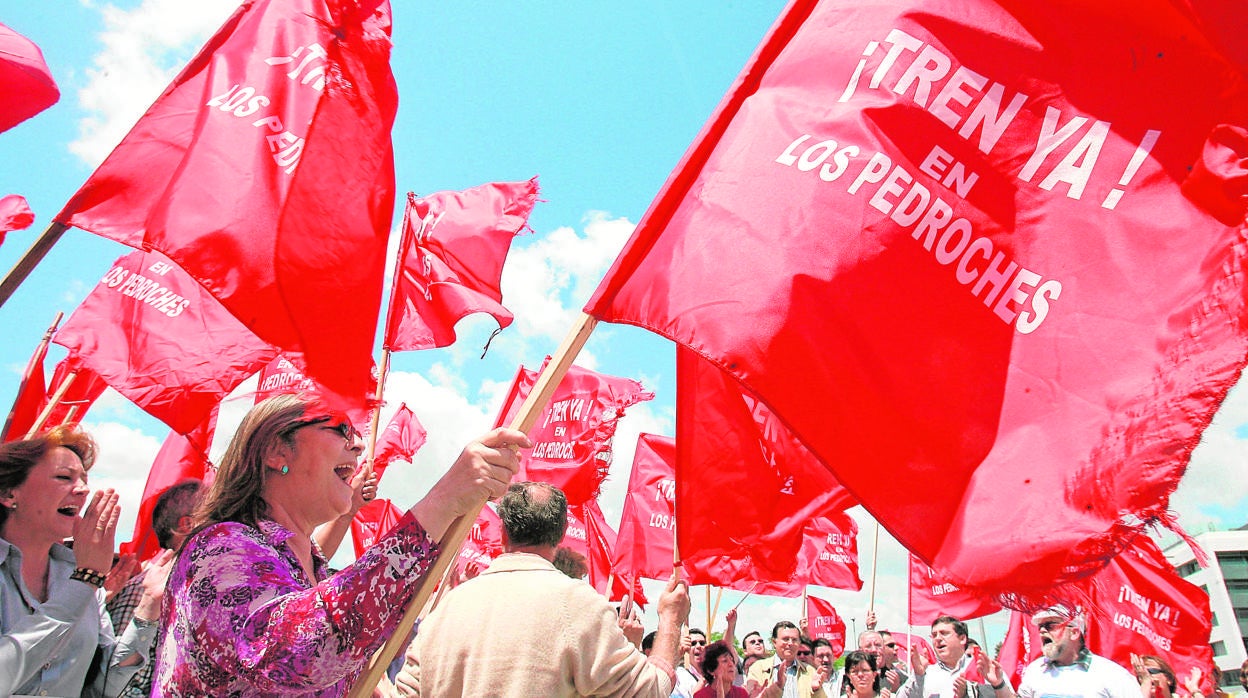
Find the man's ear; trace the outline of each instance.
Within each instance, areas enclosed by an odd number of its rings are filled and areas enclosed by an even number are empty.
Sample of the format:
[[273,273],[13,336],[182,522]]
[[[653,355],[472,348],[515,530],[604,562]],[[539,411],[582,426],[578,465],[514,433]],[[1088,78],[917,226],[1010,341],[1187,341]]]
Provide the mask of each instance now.
[[16,497],[12,489],[0,490],[0,505],[11,508],[16,504]]
[[184,536],[189,534],[194,529],[194,518],[190,515],[184,515],[178,519],[178,522],[175,531],[177,533]]

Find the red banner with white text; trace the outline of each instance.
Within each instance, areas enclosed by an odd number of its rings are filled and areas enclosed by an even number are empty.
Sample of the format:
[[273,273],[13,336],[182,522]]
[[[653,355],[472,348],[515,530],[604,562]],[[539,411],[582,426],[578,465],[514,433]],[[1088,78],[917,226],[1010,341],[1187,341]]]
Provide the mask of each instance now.
[[964,621],[991,614],[1001,610],[1001,605],[993,598],[962,589],[941,579],[934,570],[912,555],[909,558],[909,621],[910,625],[927,626],[940,615],[949,615]]
[[351,532],[356,558],[360,557],[366,549],[374,544],[394,527],[403,516],[405,512],[394,505],[390,499],[374,499],[361,508],[352,519],[351,526]]
[[813,639],[826,639],[831,643],[834,654],[839,656],[844,653],[846,641],[846,626],[844,621],[830,602],[812,595],[807,595],[805,612],[809,637]]
[[74,364],[93,370],[106,383],[183,436],[203,424],[227,394],[276,356],[276,351],[226,311],[211,294],[160,253],[137,251],[118,259],[52,339],[69,350]]
[[390,132],[397,107],[397,93],[390,67],[390,10],[388,0],[259,0],[242,4],[171,84],[55,219],[136,248],[162,251],[221,302],[227,310],[264,341],[289,354],[301,354],[309,376],[348,403],[362,406],[369,394],[369,363],[379,314],[386,247],[394,205],[394,170]]
[[620,521],[619,533],[614,550],[616,567],[624,573],[637,577],[664,580],[671,576],[674,559],[675,495],[675,441],[670,437],[644,433],[639,435]]
[[[528,433],[534,447],[521,453],[521,469],[514,479],[548,482],[562,489],[570,504],[579,504],[595,498],[608,471],[611,458],[611,443],[618,422],[627,407],[654,398],[638,381],[602,374],[572,365],[541,412],[535,425]],[[496,426],[508,425],[518,412],[540,373],[528,370],[521,366],[502,407]]]
[[[1195,443],[1245,363],[1243,201],[1229,196],[1216,166],[1212,182],[1183,181],[1221,125],[1241,123],[1248,106],[1244,66],[1227,56],[1243,52],[1243,35],[1224,31],[1190,4],[1145,0],[1124,13],[1112,7],[1069,0],[1052,2],[795,0],[773,28],[663,188],[586,309],[599,320],[639,325],[677,341],[727,372],[769,409],[903,545],[958,584],[988,592],[1044,593],[1056,581],[1091,573],[1118,551],[1130,530],[1162,515]],[[1215,200],[1235,205],[1235,215],[1223,216]]]

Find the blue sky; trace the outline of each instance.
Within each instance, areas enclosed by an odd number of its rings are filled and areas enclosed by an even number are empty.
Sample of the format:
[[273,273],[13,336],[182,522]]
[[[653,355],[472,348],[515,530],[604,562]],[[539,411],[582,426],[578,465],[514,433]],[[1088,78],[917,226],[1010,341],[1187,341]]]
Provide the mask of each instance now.
[[[455,348],[395,355],[383,419],[404,400],[428,428],[431,440],[412,466],[390,469],[381,493],[404,505],[413,504],[466,442],[489,428],[518,362],[533,367],[554,350],[630,231],[785,3],[778,0],[635,2],[395,3],[393,65],[401,96],[394,136],[399,193],[461,189],[489,181],[541,178],[543,201],[529,220],[536,233],[518,240],[504,275],[504,302],[516,314],[516,323],[494,340],[485,359],[478,358],[492,328],[488,320],[467,320]],[[0,137],[0,194],[23,193],[38,216],[31,230],[10,234],[0,250],[0,265],[7,270],[182,65],[238,4],[227,0],[154,0],[108,3],[95,0],[53,0],[48,3],[8,3],[0,20],[40,45],[63,94],[58,105]],[[0,312],[0,404],[11,405],[22,367],[57,310],[70,313],[125,247],[72,230]],[[609,521],[616,523],[637,432],[673,433],[674,360],[672,344],[630,327],[599,326],[579,362],[591,368],[642,380],[657,399],[631,409],[617,436],[616,459],[603,502]],[[1248,508],[1248,478],[1243,477],[1248,429],[1248,398],[1236,390],[1214,422],[1173,505],[1191,531],[1244,525]],[[127,509],[121,528],[128,532],[148,465],[168,430],[115,394],[107,394],[87,418],[104,449],[92,481],[120,489]],[[884,625],[899,626],[904,614],[904,556],[899,546],[882,533],[876,603]],[[752,599],[742,606],[742,628],[761,628],[799,613],[797,601]],[[860,594],[815,589],[860,626],[868,589]],[[871,521],[858,509],[864,579],[873,554]],[[694,625],[705,625],[704,592],[695,593]],[[222,420],[223,433],[238,416],[243,399]],[[720,614],[742,595],[726,591]],[[48,367],[64,353],[54,347]]]

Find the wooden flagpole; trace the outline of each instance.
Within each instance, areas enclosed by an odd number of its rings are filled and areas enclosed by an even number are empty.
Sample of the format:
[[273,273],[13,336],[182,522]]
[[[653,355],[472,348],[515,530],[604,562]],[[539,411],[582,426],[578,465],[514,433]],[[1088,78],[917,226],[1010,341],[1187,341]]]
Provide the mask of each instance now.
[[[348,694],[349,698],[368,698],[393,660],[403,648],[417,617],[432,593],[436,582],[459,555],[459,550],[469,533],[481,509],[487,503],[483,498],[475,509],[455,520],[439,542],[440,549],[434,563],[420,582],[399,625],[386,643],[375,655]],[[541,410],[551,398],[555,390],[597,324],[597,319],[582,313],[536,382],[515,418],[509,427],[527,433],[534,425]]]
[[757,586],[759,582],[754,582],[749,589],[737,603],[737,604],[733,606],[732,610],[736,610],[746,599],[750,597],[752,593]]
[[378,385],[375,396],[375,404],[371,419],[370,430],[365,453],[365,467],[371,471],[373,467],[380,420],[380,416],[384,392],[384,387],[388,373],[391,351],[387,349],[383,349],[382,359],[379,371]]
[[870,590],[869,611],[874,611],[874,604],[877,574],[877,564],[879,556],[878,546],[879,544],[879,523],[876,519],[874,530],[874,540]]
[[45,256],[69,227],[60,223],[53,222],[32,244],[24,254],[15,264],[0,283],[0,307],[4,304],[13,294],[21,283],[25,280],[34,268]]
[[[46,349],[59,326],[64,314],[63,312],[58,311],[54,319],[53,323],[49,326],[32,356],[42,355],[46,353]],[[3,433],[7,434],[11,428],[18,402],[25,389],[28,376],[24,374],[21,383],[18,388],[17,397],[5,420]]]
[[717,587],[717,592],[713,608],[710,614],[711,621],[707,624],[708,641],[712,630],[714,620],[717,616],[718,609],[722,598],[723,591],[723,587]]
[[705,585],[706,609],[707,615],[706,632],[709,640],[710,629],[713,622],[711,603],[711,584]]
[[51,398],[34,423],[24,437],[26,440],[34,437],[42,427],[74,381],[77,375],[77,371],[73,371],[68,374],[60,384]]

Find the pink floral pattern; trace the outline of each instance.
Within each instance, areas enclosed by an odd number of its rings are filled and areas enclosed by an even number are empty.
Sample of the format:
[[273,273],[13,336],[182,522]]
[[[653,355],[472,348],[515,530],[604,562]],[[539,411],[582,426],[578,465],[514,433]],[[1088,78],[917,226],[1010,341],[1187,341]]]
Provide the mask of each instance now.
[[332,576],[320,551],[314,553],[315,582],[308,579],[286,542],[294,534],[272,521],[262,521],[258,529],[234,521],[212,525],[188,540],[171,573],[163,613],[153,696],[344,696],[371,655],[394,630],[419,581],[432,565],[438,548],[409,512],[387,536],[370,548],[353,564]]

